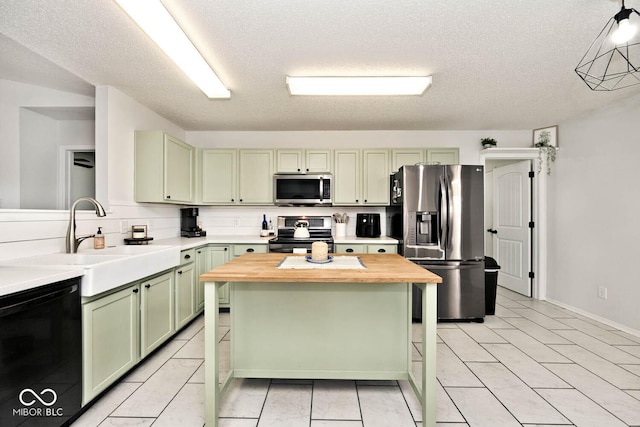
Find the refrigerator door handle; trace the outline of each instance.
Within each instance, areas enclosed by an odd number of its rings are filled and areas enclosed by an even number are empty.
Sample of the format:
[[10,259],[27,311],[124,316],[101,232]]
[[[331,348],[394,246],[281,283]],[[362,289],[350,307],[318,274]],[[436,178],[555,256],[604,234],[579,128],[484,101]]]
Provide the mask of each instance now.
[[[447,232],[446,237],[446,246],[445,248],[449,251],[451,251],[453,224],[453,220],[454,210],[452,205],[452,192],[451,183],[448,175],[445,175],[444,181],[446,193],[446,197],[447,207],[446,211],[447,215],[446,220],[446,228]],[[445,259],[449,257],[449,255],[445,255]]]
[[449,213],[448,209],[449,205],[448,198],[448,194],[445,182],[443,177],[440,177],[440,191],[439,204],[440,202],[439,231],[438,242],[443,253],[445,253],[446,249],[448,232],[449,220]]

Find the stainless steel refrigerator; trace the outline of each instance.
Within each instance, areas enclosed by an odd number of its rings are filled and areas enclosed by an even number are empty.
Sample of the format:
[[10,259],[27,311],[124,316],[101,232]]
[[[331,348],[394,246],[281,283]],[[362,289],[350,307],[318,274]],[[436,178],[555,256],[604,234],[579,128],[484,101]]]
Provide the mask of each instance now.
[[[399,253],[408,259],[443,277],[443,283],[438,286],[438,320],[468,320],[483,321],[485,313],[484,253],[484,182],[484,166],[470,165],[407,165],[400,168],[398,172],[391,176],[391,194],[390,205],[387,209],[387,234],[399,240]],[[414,286],[413,295],[413,319],[421,319],[421,301],[418,288]]]

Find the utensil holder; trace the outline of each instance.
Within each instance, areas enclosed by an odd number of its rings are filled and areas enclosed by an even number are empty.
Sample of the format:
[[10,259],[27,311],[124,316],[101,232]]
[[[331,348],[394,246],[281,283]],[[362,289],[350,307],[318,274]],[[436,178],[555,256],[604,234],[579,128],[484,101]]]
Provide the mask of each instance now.
[[335,235],[338,237],[345,237],[346,235],[346,223],[336,223],[335,226]]

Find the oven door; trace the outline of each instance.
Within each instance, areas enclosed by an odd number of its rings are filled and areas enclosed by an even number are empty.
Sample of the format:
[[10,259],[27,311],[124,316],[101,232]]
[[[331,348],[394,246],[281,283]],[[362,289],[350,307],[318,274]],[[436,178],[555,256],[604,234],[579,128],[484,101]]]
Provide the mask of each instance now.
[[268,247],[270,253],[311,253],[311,241],[291,242],[286,242],[270,241]]
[[[294,242],[290,241],[284,242],[280,242],[276,239],[272,239],[268,245],[268,249],[270,253],[306,253],[310,254],[312,250],[312,241],[306,241]],[[333,254],[334,250],[334,246],[333,242],[327,242],[328,246],[328,252]]]

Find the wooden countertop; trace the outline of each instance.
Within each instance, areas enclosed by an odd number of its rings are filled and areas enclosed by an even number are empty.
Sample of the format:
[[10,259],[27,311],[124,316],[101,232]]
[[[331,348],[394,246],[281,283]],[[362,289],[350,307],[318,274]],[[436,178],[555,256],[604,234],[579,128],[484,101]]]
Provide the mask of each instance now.
[[277,265],[287,256],[305,256],[301,255],[274,253],[261,254],[251,253],[243,255],[200,276],[200,280],[206,282],[350,282],[373,283],[441,283],[442,279],[433,273],[407,260],[402,256],[394,254],[361,254],[349,256],[358,256],[367,269],[276,269]]

